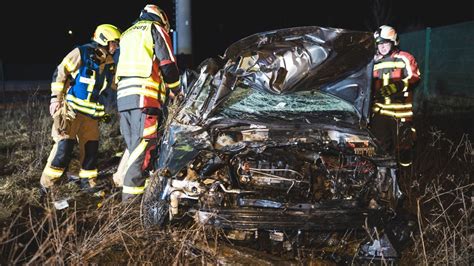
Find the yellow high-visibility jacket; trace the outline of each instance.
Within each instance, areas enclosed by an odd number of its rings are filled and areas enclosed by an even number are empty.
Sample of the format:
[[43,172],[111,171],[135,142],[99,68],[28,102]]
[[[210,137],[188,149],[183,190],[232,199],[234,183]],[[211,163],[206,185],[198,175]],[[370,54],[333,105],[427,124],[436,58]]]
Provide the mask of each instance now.
[[176,60],[171,45],[171,40],[167,32],[156,22],[145,20],[140,20],[123,33],[120,40],[120,54],[117,69],[118,88],[117,97],[117,103],[119,111],[140,108],[160,108],[165,101],[168,93],[167,89],[175,90],[179,88],[179,72]]

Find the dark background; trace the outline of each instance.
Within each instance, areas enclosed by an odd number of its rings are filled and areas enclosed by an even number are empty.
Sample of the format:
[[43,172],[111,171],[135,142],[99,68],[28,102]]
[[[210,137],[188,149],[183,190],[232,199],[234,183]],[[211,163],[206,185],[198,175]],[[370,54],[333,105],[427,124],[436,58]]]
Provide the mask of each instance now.
[[[474,0],[464,1],[441,1],[343,0],[317,1],[290,0],[292,1],[250,0],[231,1],[227,0],[193,0],[192,5],[193,44],[192,67],[198,65],[203,59],[223,54],[227,46],[241,38],[257,32],[289,27],[313,25],[367,31],[372,31],[382,24],[389,24],[397,28],[400,33],[431,27],[436,27],[474,20]],[[55,67],[69,51],[77,45],[88,42],[96,26],[103,23],[113,24],[124,30],[137,18],[142,8],[148,3],[157,4],[167,12],[174,26],[174,4],[172,0],[160,1],[102,1],[98,0],[68,1],[4,1],[0,5],[0,58],[3,63],[4,80],[23,80],[50,79]],[[68,34],[69,29],[73,34]]]

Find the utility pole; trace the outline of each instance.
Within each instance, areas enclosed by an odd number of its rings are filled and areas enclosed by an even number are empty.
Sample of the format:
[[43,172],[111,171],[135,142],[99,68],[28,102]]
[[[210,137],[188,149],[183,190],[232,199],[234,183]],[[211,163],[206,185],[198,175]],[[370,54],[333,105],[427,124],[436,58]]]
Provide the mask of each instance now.
[[191,4],[191,0],[175,0],[175,14],[176,28],[174,33],[173,31],[173,37],[174,49],[178,60],[178,64],[181,69],[188,68],[192,67],[192,41]]
[[3,62],[0,58],[0,79],[2,91],[2,102],[5,103],[6,101],[5,83],[5,78],[4,73]]

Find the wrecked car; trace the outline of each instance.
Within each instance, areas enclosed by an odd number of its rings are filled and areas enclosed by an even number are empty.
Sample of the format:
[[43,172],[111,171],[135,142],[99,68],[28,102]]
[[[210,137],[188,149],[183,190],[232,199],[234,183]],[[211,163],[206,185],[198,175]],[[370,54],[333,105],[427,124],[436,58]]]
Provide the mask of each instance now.
[[180,220],[183,216],[192,215],[197,222],[223,229],[228,239],[253,246],[266,242],[283,252],[291,252],[299,248],[355,245],[350,236],[358,239],[352,255],[362,259],[395,259],[399,256],[400,248],[410,236],[409,221],[399,216],[403,194],[398,187],[396,161],[377,146],[367,126],[370,116],[371,86],[374,46],[372,33],[311,26],[284,29],[254,34],[232,44],[222,57],[207,59],[194,71],[187,70],[182,79],[185,96],[177,109],[170,113],[165,128],[155,172],[145,192],[143,203],[143,218],[146,225],[159,225]]

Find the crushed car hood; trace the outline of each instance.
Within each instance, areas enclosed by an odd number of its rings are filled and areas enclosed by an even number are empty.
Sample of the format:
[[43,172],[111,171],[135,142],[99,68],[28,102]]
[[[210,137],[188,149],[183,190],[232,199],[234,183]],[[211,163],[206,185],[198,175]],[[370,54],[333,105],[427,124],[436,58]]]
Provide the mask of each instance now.
[[[372,33],[368,32],[353,31],[341,29],[310,26],[284,29],[255,34],[240,40],[229,46],[224,55],[224,59],[226,62],[225,71],[234,75],[234,83],[242,82],[255,89],[277,94],[284,94],[304,90],[321,90],[337,96],[351,103],[358,112],[360,119],[366,121],[368,117],[372,71],[372,61],[375,49]],[[216,99],[215,104],[221,101]],[[221,93],[223,97],[227,94]]]

